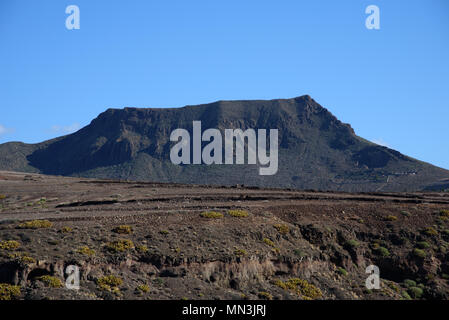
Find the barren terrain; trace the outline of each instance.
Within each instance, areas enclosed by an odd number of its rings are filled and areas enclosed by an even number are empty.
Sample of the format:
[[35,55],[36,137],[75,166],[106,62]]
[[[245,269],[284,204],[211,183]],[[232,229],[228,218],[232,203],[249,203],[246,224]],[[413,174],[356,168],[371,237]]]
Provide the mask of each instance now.
[[[338,193],[235,187],[216,187],[74,178],[0,171],[0,298],[15,299],[448,299],[449,292],[449,193]],[[372,263],[380,268],[381,289],[368,290],[365,286],[365,268]],[[78,265],[81,273],[80,290],[65,289],[65,268],[69,265]]]

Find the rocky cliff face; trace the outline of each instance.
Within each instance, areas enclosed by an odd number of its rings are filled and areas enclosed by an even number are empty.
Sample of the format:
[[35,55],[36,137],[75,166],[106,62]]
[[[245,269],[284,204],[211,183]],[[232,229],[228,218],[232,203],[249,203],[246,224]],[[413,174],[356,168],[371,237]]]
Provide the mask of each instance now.
[[[226,185],[240,184],[270,187],[356,191],[408,191],[422,189],[440,183],[441,178],[449,178],[449,171],[444,170],[408,157],[388,148],[376,145],[357,136],[349,125],[341,122],[328,111],[307,95],[295,98],[264,101],[220,101],[209,104],[172,109],[141,109],[137,108],[109,109],[102,113],[87,126],[75,133],[36,145],[29,145],[13,143],[0,145],[0,169],[7,170],[32,171],[49,174],[171,182]],[[174,166],[170,160],[170,148],[175,144],[169,140],[173,129],[182,128],[192,132],[192,122],[200,120],[204,131],[209,128],[226,129],[279,129],[279,170],[275,176],[260,176],[256,165],[190,165]]]

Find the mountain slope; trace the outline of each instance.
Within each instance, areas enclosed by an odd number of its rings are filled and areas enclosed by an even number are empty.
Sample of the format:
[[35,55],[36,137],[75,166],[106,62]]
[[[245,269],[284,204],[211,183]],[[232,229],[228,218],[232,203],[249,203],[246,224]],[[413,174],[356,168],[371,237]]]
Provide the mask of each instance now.
[[[357,136],[349,125],[341,122],[307,95],[291,99],[244,101],[219,101],[214,103],[173,109],[141,109],[135,108],[109,109],[102,113],[87,126],[75,133],[34,145],[10,143],[0,145],[0,170],[13,170],[48,174],[170,182],[229,185],[238,184],[258,186],[309,189],[356,191],[405,191],[420,190],[438,184],[449,177],[449,171],[413,159],[391,149],[374,144]],[[170,142],[170,133],[176,128],[184,128],[191,132],[194,120],[201,120],[203,131],[209,128],[225,129],[230,128],[279,129],[279,170],[275,176],[259,176],[258,165],[173,165],[169,159],[170,149],[175,143]]]

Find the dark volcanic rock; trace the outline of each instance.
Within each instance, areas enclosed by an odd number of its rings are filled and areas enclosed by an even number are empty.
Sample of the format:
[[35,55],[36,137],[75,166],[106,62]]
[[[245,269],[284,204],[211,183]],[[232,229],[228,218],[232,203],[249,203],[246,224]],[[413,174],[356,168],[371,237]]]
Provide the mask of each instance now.
[[[406,156],[396,151],[372,143],[357,136],[349,125],[341,122],[308,95],[291,99],[240,101],[220,101],[203,105],[161,109],[141,109],[135,108],[109,109],[102,113],[87,126],[72,134],[34,145],[18,143],[8,143],[0,145],[0,170],[6,170],[89,177],[168,182],[225,185],[236,185],[306,189],[357,191],[412,191],[441,185],[440,181],[449,178],[449,172]],[[169,137],[174,129],[183,128],[191,132],[194,120],[201,120],[203,131],[209,128],[226,129],[279,129],[279,170],[275,176],[259,176],[258,165],[173,165],[169,159],[170,149],[174,144]]]

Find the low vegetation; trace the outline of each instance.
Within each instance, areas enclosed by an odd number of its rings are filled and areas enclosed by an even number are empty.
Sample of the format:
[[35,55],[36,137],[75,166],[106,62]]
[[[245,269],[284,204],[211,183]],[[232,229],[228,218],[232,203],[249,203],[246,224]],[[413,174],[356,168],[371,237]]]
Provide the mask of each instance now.
[[264,238],[263,241],[264,243],[272,247],[275,247],[275,243],[271,240],[267,238]]
[[58,278],[53,276],[48,275],[45,275],[35,278],[35,280],[43,282],[47,287],[56,288],[62,288],[63,286],[63,285],[62,281]]
[[136,290],[141,293],[146,293],[150,291],[150,287],[146,284],[142,284],[138,286],[137,286]]
[[122,225],[115,227],[112,231],[119,234],[131,234],[133,230],[131,226],[127,225]]
[[243,210],[229,210],[228,213],[230,215],[233,217],[248,217],[248,215],[249,215],[247,211]]
[[92,249],[87,246],[81,246],[81,247],[77,249],[77,252],[83,255],[90,256],[94,256],[95,254],[95,250]]
[[12,300],[17,299],[20,295],[21,294],[20,287],[18,286],[4,283],[0,283],[0,300]]
[[208,211],[210,212],[204,212],[199,215],[204,218],[217,219],[223,218],[223,214],[218,212],[212,211]]
[[235,255],[238,256],[245,256],[247,254],[246,250],[242,249],[236,249],[234,252]]
[[97,286],[99,290],[106,291],[116,293],[120,292],[118,286],[122,285],[123,281],[122,279],[116,276],[112,275],[107,275],[97,279]]
[[124,252],[130,249],[134,248],[134,244],[131,240],[127,239],[121,239],[119,240],[113,241],[106,244],[106,249],[111,252],[117,253],[120,252]]
[[18,249],[20,247],[20,243],[18,241],[12,240],[3,240],[1,241],[0,242],[0,249],[6,250],[10,250],[9,251]]
[[268,292],[263,291],[258,293],[258,297],[261,299],[268,300],[272,300],[273,298],[273,296]]
[[284,282],[280,280],[275,281],[275,285],[281,288],[286,290],[290,290],[294,292],[306,300],[313,300],[321,298],[323,296],[321,290],[312,284],[307,281],[303,279],[297,278],[292,278]]
[[287,235],[289,232],[289,227],[287,225],[281,224],[275,224],[273,227],[280,233],[284,235]]
[[51,228],[53,225],[53,223],[47,220],[34,220],[30,221],[27,221],[18,225],[18,228],[21,229],[32,229]]

